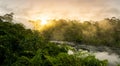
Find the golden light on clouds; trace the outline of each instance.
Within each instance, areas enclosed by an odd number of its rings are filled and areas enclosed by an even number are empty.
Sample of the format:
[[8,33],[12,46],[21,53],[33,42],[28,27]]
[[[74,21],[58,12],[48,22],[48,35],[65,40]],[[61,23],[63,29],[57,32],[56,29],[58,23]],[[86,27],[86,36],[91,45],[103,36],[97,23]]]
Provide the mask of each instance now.
[[[28,23],[23,21],[26,20],[41,20],[41,24],[46,25],[44,24],[48,24],[47,20],[52,19],[66,19],[77,20],[77,19],[81,21],[92,20],[98,21],[105,18],[116,17],[120,17],[119,15],[120,13],[120,7],[119,9],[120,3],[119,5],[120,1],[120,0],[18,0],[20,1],[16,0],[0,0],[0,14],[4,14],[6,13],[13,12],[16,14],[13,16],[17,18],[15,18],[16,22],[22,20],[20,21],[26,23],[24,24]],[[46,18],[47,15],[47,19]],[[49,15],[49,19],[48,17]]]

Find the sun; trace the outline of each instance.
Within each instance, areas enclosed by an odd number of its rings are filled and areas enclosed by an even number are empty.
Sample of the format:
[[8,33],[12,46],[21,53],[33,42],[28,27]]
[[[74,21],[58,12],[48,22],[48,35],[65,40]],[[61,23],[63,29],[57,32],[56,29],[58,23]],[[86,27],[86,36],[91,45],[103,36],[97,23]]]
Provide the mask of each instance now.
[[50,18],[47,16],[34,16],[36,17],[32,17],[32,20],[39,23],[40,26],[43,26],[48,25]]
[[47,19],[41,19],[40,25],[41,24],[42,25],[46,25],[47,23]]
[[44,17],[44,18],[39,19],[41,20],[40,24],[42,25],[46,25],[48,23],[48,19]]

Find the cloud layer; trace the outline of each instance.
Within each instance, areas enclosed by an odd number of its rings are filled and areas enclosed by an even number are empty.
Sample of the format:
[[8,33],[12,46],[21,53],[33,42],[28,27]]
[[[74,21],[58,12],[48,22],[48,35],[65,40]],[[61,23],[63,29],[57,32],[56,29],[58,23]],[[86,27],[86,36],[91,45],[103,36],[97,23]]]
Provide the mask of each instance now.
[[120,1],[120,0],[0,0],[0,14],[4,14],[6,13],[13,12],[15,13],[15,17],[19,19],[31,19],[37,17],[41,18],[42,17],[46,16],[50,18],[68,18],[73,19],[90,20],[97,20],[102,19],[108,17],[119,17],[120,11],[120,7],[119,9],[120,3],[119,5]]

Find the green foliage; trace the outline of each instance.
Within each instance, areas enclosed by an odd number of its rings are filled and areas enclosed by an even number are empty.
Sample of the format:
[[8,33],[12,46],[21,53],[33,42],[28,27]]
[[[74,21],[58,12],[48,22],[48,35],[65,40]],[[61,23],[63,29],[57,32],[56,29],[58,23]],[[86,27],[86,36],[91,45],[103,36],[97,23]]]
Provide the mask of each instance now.
[[[5,17],[3,16],[1,16],[5,18],[4,19],[1,19],[4,21],[0,22],[0,54],[1,52],[0,57],[1,55],[0,60],[0,62],[1,60],[0,65],[4,64],[2,65],[7,65],[9,66],[16,61],[17,61],[18,58],[22,56],[29,57],[27,58],[31,58],[33,57],[35,52],[33,51],[35,51],[41,47],[43,47],[45,43],[44,44],[44,39],[42,39],[42,38],[39,33],[40,32],[29,30],[31,29],[25,29],[23,25],[21,24],[15,24],[8,20],[8,21],[10,22],[6,22],[7,20],[6,21],[7,16]],[[8,16],[10,16],[9,13]],[[12,19],[12,14],[11,17]]]
[[120,64],[116,65],[119,66],[120,66]]
[[83,60],[82,66],[94,66],[92,65],[99,66],[107,66],[107,60],[101,61],[99,61],[99,60],[94,57],[96,56],[88,56],[82,59],[82,62]]
[[10,65],[13,66],[30,66],[31,64],[30,59],[24,56],[20,57],[16,60],[17,61]]
[[59,52],[59,54],[55,56],[48,55],[44,54],[42,50],[39,49],[37,52],[37,53],[33,58],[31,61],[33,65],[34,66],[34,65],[37,66],[35,65],[40,66],[49,66],[47,65],[52,66],[94,66],[92,65],[99,66],[107,66],[107,61],[100,61],[93,56],[89,56],[81,57],[74,55],[68,55],[67,53],[63,52]]

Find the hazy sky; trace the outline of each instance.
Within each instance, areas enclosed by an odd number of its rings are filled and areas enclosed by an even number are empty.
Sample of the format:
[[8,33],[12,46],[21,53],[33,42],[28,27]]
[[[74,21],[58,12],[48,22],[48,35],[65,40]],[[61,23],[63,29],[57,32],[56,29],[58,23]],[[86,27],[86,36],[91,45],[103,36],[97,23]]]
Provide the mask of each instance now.
[[120,11],[120,0],[0,0],[0,14],[3,14],[13,12],[15,13],[15,18],[18,19],[30,19],[46,17],[51,18],[68,18],[73,19],[90,20],[97,20],[102,19],[108,17],[119,17]]

